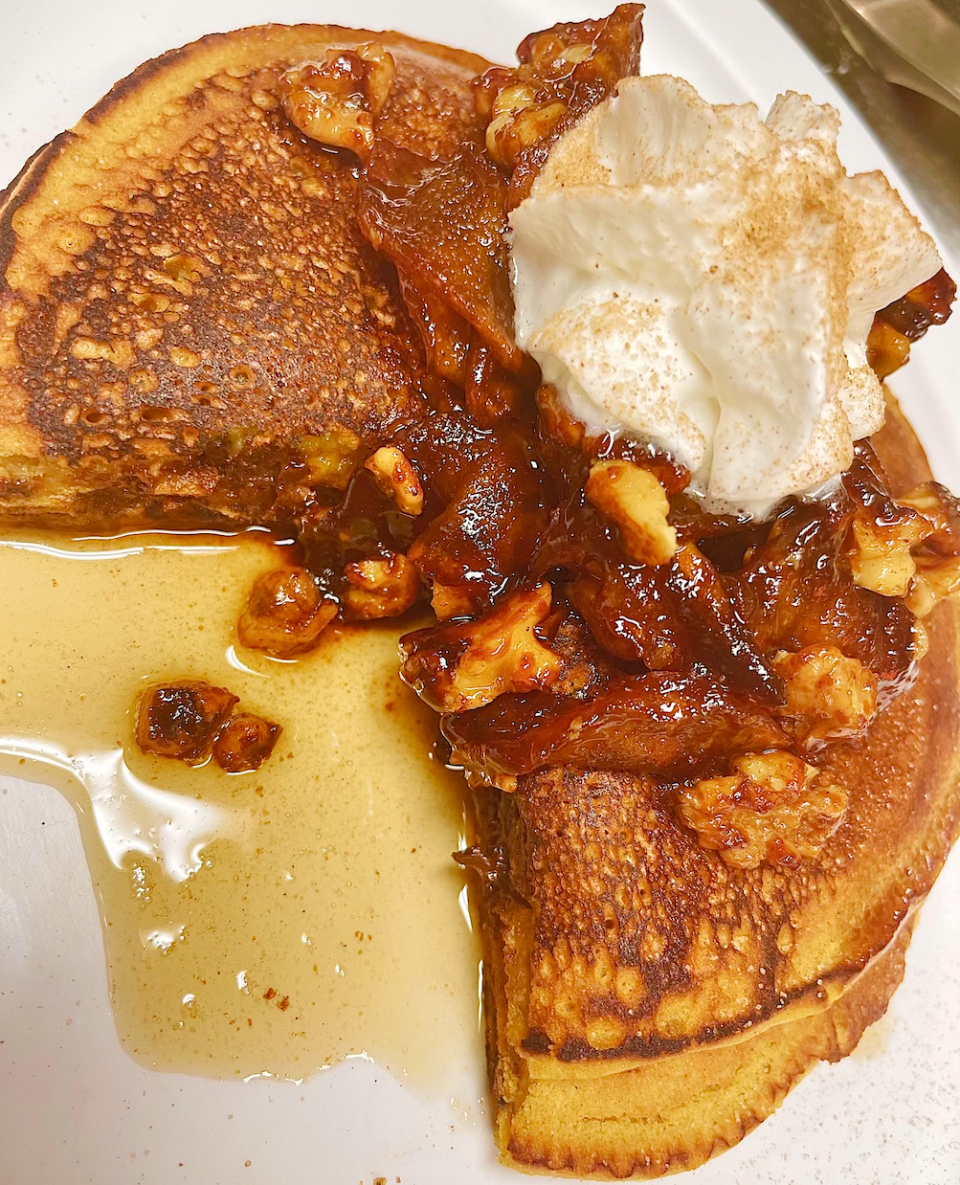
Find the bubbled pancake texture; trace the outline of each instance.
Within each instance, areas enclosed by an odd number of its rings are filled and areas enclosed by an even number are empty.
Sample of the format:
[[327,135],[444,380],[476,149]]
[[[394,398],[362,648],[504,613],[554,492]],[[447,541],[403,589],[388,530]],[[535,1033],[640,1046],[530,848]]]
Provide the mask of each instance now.
[[[424,411],[417,384],[422,371],[422,348],[399,297],[393,268],[371,249],[355,224],[357,173],[353,159],[310,143],[290,126],[276,102],[279,74],[296,57],[257,67],[221,68],[209,78],[192,79],[180,95],[156,97],[156,87],[211,42],[223,43],[217,61],[229,61],[231,37],[247,58],[250,50],[240,33],[203,41],[142,68],[40,157],[0,208],[0,258],[7,280],[0,288],[0,420],[19,426],[31,453],[86,467],[205,455],[228,434],[233,449],[247,441],[288,443],[342,424],[371,441]],[[473,116],[469,86],[478,60],[452,61],[400,45],[393,47],[398,73],[382,123],[397,143],[428,154],[449,151]],[[107,144],[100,174],[89,163],[102,140]],[[124,139],[117,154],[114,142],[120,123]]]

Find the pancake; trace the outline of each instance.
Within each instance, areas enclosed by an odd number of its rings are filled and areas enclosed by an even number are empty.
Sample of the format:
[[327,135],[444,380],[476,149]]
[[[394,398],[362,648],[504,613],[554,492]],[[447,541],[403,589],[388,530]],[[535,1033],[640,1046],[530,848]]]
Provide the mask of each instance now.
[[[816,860],[794,869],[764,865],[748,871],[731,867],[680,824],[666,796],[649,780],[634,774],[553,767],[519,778],[515,794],[478,790],[480,848],[498,857],[480,895],[491,1067],[500,1147],[506,1164],[581,1176],[648,1177],[697,1165],[738,1140],[777,1107],[789,1089],[820,1059],[836,1060],[851,1050],[866,1027],[882,1015],[899,981],[915,910],[929,890],[960,828],[960,610],[953,599],[940,605],[927,620],[931,643],[915,686],[878,715],[861,745],[834,744],[823,762],[825,775],[849,791],[849,811]],[[922,450],[902,415],[894,407],[873,443],[897,495],[930,476]]]
[[[79,124],[34,157],[0,201],[0,518],[49,525],[294,525],[308,570],[281,571],[274,595],[250,598],[266,610],[296,606],[291,578],[313,595],[306,627],[320,622],[315,579],[356,619],[404,613],[429,584],[440,625],[404,638],[405,677],[444,717],[455,755],[474,777],[503,786],[476,790],[489,1054],[501,1155],[513,1167],[589,1176],[642,1177],[695,1166],[756,1126],[818,1059],[846,1055],[898,985],[915,909],[929,889],[958,830],[958,608],[946,602],[925,622],[932,645],[915,685],[885,706],[863,741],[832,744],[819,766],[850,798],[842,821],[813,859],[735,868],[681,822],[669,788],[654,782],[653,772],[785,745],[781,682],[724,597],[703,578],[713,565],[693,546],[673,577],[633,571],[627,587],[618,537],[562,491],[579,490],[586,462],[551,411],[550,393],[537,383],[512,337],[504,245],[507,207],[531,180],[555,134],[638,65],[640,8],[627,4],[605,21],[558,26],[524,40],[516,72],[493,68],[479,82],[490,89],[486,136],[472,86],[483,59],[400,37],[321,26],[267,27],[207,38],[138,69]],[[375,39],[397,65],[366,167],[299,134],[278,107],[281,74],[290,66]],[[918,645],[912,612],[899,596],[874,615],[850,613],[848,642],[876,664],[891,698],[910,681]],[[921,449],[897,409],[873,444],[898,495],[930,477]],[[627,593],[667,623],[648,655],[604,623]],[[611,465],[639,468],[678,497],[688,481],[670,459],[623,440]],[[685,685],[687,713],[661,701],[695,648],[699,668]],[[555,602],[546,576],[565,567],[578,576]],[[908,347],[888,334],[876,345],[901,362]],[[855,611],[874,595],[857,589],[843,604]],[[484,752],[498,746],[506,765],[483,767]],[[509,146],[523,145],[508,184]],[[450,682],[464,654],[463,686]]]
[[21,522],[74,526],[149,520],[170,524],[268,522],[289,517],[320,488],[342,489],[354,465],[399,426],[423,417],[423,348],[400,297],[394,269],[361,235],[354,216],[359,173],[353,153],[329,151],[295,131],[277,102],[279,77],[287,67],[322,57],[331,46],[356,47],[374,39],[393,56],[397,69],[377,130],[402,149],[443,160],[475,118],[469,81],[488,64],[479,56],[402,37],[319,25],[269,25],[208,37],[146,63],[121,82],[76,125],[37,153],[0,198],[0,517]]

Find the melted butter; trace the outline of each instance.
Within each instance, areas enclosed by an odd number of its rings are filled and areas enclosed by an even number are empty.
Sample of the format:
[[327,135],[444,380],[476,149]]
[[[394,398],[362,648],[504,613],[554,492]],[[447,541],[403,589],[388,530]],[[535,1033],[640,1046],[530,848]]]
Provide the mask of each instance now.
[[[462,842],[463,810],[459,778],[430,757],[436,720],[398,680],[398,626],[343,630],[302,661],[278,662],[242,650],[233,630],[253,578],[277,562],[277,549],[254,536],[140,536],[76,542],[37,534],[0,539],[0,609],[5,631],[0,667],[0,772],[57,786],[74,802],[102,918],[113,1008],[120,1039],[133,1058],[150,1067],[226,1077],[268,1074],[297,1080],[350,1055],[364,1053],[396,1073],[439,1085],[443,1066],[480,1056],[477,1017],[477,954],[469,927],[462,876],[449,855]],[[274,755],[257,771],[228,776],[212,763],[200,769],[139,752],[132,735],[132,708],[144,683],[195,676],[232,689],[246,708],[284,725]]]

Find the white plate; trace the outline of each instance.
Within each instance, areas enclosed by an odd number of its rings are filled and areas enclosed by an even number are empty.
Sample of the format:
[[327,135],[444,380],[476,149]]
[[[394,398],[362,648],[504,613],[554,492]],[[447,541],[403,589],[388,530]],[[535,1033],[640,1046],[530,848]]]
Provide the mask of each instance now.
[[[467,1068],[459,1104],[420,1099],[369,1062],[353,1061],[304,1083],[225,1083],[146,1071],[122,1053],[110,1017],[97,912],[72,810],[59,795],[7,781],[0,796],[0,1182],[4,1185],[170,1185],[177,1181],[197,1185],[368,1185],[377,1175],[407,1185],[473,1185],[520,1180],[495,1164],[488,1121],[476,1099],[482,1091],[479,1067]],[[931,895],[909,953],[906,978],[884,1021],[867,1035],[860,1050],[835,1067],[819,1066],[789,1097],[782,1109],[735,1149],[686,1178],[693,1185],[810,1185],[845,1179],[863,1185],[938,1185],[960,1177],[960,859],[954,857]],[[59,0],[0,0],[0,185],[6,182],[35,148],[78,118],[110,85],[142,61],[203,34],[260,22],[332,21],[375,28],[392,27],[508,60],[523,34],[556,21],[601,14],[606,5],[540,2],[374,2],[311,0],[95,0],[68,5]],[[713,101],[755,100],[765,109],[779,89],[797,89],[840,107],[844,117],[841,152],[849,169],[891,168],[877,144],[826,76],[757,0],[653,0],[647,16],[643,71],[682,73]],[[960,317],[928,336],[896,386],[941,478],[960,490],[960,410],[958,404]]]

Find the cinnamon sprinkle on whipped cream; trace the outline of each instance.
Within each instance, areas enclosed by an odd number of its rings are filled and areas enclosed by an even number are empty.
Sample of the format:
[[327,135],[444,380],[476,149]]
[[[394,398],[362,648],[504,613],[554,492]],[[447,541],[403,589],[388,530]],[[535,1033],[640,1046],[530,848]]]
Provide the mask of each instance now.
[[885,418],[882,387],[866,361],[865,346],[874,313],[934,274],[942,266],[934,244],[880,172],[848,176],[837,155],[838,112],[795,93],[780,95],[764,121],[753,104],[715,106],[705,102],[687,82],[670,76],[631,78],[557,141],[530,195],[510,216],[517,341],[539,361],[545,381],[555,384],[570,411],[593,432],[608,431],[651,439],[687,466],[710,507],[765,515],[783,497],[815,490],[850,466],[854,442],[877,431]]

